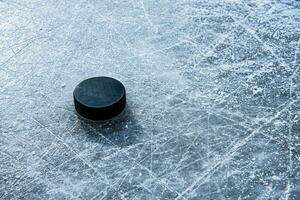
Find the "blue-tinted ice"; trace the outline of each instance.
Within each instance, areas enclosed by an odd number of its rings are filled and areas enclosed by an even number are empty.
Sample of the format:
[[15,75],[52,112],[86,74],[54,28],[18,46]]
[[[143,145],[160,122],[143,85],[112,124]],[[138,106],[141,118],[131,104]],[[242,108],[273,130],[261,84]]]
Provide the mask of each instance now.
[[[160,1],[150,0],[74,0],[66,1],[48,0],[0,0],[0,199],[173,199],[180,200],[195,199],[279,199],[296,200],[300,198],[300,2],[295,0],[164,0]],[[128,108],[122,116],[110,122],[97,123],[80,120],[74,112],[72,94],[74,87],[81,81],[92,76],[112,76],[123,82],[127,89]]]

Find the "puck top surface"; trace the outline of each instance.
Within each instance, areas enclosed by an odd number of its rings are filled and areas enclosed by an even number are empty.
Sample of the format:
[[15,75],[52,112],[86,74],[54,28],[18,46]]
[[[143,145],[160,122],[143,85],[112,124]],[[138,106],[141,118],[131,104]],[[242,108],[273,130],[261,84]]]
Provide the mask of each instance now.
[[83,81],[75,88],[73,95],[74,95],[75,107],[78,113],[83,116],[89,119],[108,119],[122,112],[125,106],[125,88],[122,83],[115,79],[108,77],[93,77],[95,78],[90,78]]

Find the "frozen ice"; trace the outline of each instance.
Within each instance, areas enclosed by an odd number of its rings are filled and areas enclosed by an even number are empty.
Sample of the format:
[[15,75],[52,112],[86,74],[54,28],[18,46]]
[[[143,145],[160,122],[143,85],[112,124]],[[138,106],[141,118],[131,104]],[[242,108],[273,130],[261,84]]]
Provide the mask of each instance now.
[[[300,200],[300,2],[295,0],[146,0],[71,0],[67,1],[47,0],[0,0],[0,199],[174,199],[179,200],[196,199],[269,199]],[[74,110],[72,92],[76,85],[83,80],[95,76],[111,76],[123,82],[127,89],[128,105],[124,114],[110,121],[98,123],[79,119]]]

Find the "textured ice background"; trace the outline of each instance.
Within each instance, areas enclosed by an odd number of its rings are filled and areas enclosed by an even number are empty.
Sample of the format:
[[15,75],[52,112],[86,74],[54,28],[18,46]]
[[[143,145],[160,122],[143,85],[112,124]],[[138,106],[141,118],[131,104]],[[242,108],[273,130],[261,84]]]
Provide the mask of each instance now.
[[[300,30],[300,2],[295,0],[160,0],[73,0],[68,1],[46,0],[0,0],[0,199],[174,199],[178,200],[195,199],[267,199],[300,200],[300,52],[299,48]],[[77,84],[85,78],[102,75],[115,77],[123,82],[127,88],[128,104],[126,112],[115,120],[99,124],[79,119],[73,109],[72,91]]]

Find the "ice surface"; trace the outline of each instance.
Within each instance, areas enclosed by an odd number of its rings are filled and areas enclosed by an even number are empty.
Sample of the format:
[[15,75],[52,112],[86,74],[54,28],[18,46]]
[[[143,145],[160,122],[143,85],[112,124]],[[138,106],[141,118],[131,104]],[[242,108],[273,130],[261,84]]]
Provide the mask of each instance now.
[[[269,199],[300,200],[300,44],[300,2],[295,0],[223,0],[219,1],[189,0],[100,0],[45,1],[37,0],[0,0],[0,199],[178,199]],[[74,112],[72,94],[74,87],[85,78],[104,75],[120,79],[127,88],[128,107],[124,114],[111,122],[97,123],[80,120]]]

